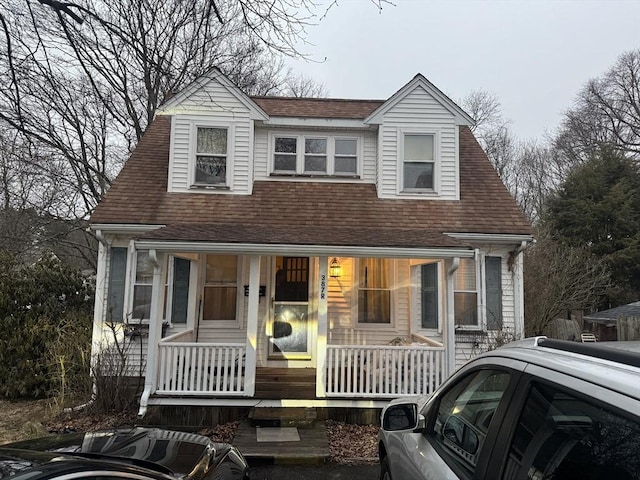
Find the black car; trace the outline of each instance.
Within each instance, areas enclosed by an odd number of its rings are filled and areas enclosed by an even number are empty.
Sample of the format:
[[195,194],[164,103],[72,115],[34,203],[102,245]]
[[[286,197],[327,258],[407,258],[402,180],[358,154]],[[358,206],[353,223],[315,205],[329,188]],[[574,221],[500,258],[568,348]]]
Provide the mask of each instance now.
[[0,447],[0,478],[17,475],[11,478],[37,479],[52,478],[143,478],[164,479],[171,478],[231,480],[248,480],[248,465],[241,453],[229,444],[212,442],[205,436],[183,432],[144,428],[132,428],[83,433],[71,433],[12,443]]

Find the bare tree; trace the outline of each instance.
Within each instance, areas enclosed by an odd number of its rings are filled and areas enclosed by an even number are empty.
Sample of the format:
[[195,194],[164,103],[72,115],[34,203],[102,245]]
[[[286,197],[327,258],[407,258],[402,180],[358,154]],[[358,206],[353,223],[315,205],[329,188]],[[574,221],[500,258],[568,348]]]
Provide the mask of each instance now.
[[58,185],[67,187],[68,208],[80,217],[91,211],[108,188],[129,152],[137,142],[165,98],[214,66],[219,68],[249,94],[281,93],[286,77],[280,54],[298,55],[295,45],[312,18],[308,0],[171,0],[159,3],[148,0],[126,0],[115,2],[96,0],[68,3],[25,0],[0,10],[3,33],[0,48],[9,54],[0,59],[0,82],[8,88],[0,90],[0,121],[24,136],[31,145],[47,150],[51,165],[59,167],[48,172]]
[[622,54],[612,68],[601,77],[590,80],[578,94],[573,108],[567,111],[554,143],[556,148],[566,157],[569,164],[583,163],[604,144],[612,145],[622,152],[640,160],[640,48]]
[[281,93],[286,96],[303,98],[316,97],[316,98],[327,97],[327,91],[324,84],[319,83],[307,76],[300,74],[295,74],[290,70],[287,75],[284,82],[284,88]]
[[548,232],[538,231],[537,242],[528,248],[525,253],[525,332],[527,336],[540,335],[553,319],[565,317],[573,310],[590,310],[610,285],[610,275],[603,261],[589,254],[586,250],[568,247],[552,239]]

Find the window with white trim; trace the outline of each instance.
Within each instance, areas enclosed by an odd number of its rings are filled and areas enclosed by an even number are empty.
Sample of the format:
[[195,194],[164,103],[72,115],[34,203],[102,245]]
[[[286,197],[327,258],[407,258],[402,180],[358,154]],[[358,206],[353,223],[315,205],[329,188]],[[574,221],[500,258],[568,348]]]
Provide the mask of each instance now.
[[225,321],[237,321],[237,315],[239,266],[239,260],[237,256],[233,255],[206,255],[206,270],[203,297],[202,320]]
[[357,282],[358,315],[357,316],[359,324],[391,324],[391,263],[389,259],[383,258],[362,258],[358,259]]
[[224,128],[214,127],[196,126],[196,136],[195,155],[194,184],[204,186],[226,186],[227,182],[228,142],[228,129]]
[[421,310],[421,328],[426,329],[437,329],[439,317],[439,288],[438,263],[422,264],[420,267],[421,288],[420,292]]
[[359,151],[359,138],[344,136],[293,135],[273,135],[273,174],[297,175],[344,176],[353,177],[358,175]]
[[132,315],[132,320],[149,320],[150,316],[152,293],[153,274],[154,268],[148,250],[137,250],[135,253],[135,273],[133,286]]
[[434,134],[411,133],[404,133],[402,138],[403,146],[402,150],[403,154],[402,162],[403,180],[402,191],[434,190],[435,186],[435,146],[436,140]]
[[455,325],[459,327],[476,327],[479,325],[478,320],[478,299],[477,284],[476,263],[474,258],[461,258],[459,266],[454,275],[454,307]]

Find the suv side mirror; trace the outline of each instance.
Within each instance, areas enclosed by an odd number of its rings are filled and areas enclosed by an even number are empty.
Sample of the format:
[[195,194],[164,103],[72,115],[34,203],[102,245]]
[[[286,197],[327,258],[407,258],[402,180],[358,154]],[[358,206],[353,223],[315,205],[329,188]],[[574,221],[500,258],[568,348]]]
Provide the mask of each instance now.
[[415,431],[423,429],[425,426],[425,419],[423,415],[418,414],[417,405],[414,403],[404,403],[390,406],[384,412],[382,420],[382,428],[387,431],[394,431],[411,430]]

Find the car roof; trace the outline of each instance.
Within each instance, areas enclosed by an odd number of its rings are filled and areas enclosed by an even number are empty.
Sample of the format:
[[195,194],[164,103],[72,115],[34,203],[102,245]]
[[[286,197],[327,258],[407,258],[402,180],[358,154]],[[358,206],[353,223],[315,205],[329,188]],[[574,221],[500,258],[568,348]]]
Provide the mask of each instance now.
[[621,342],[617,345],[613,342],[583,343],[549,339],[545,337],[536,337],[510,343],[495,350],[483,354],[476,358],[499,357],[512,358],[553,370],[603,387],[618,392],[640,401],[640,342]]

